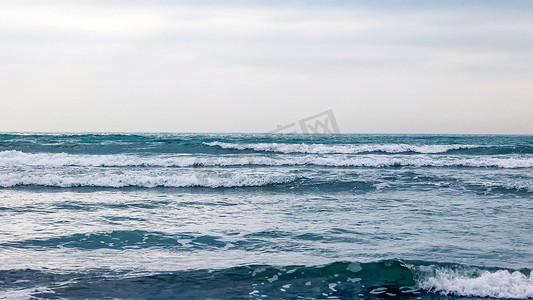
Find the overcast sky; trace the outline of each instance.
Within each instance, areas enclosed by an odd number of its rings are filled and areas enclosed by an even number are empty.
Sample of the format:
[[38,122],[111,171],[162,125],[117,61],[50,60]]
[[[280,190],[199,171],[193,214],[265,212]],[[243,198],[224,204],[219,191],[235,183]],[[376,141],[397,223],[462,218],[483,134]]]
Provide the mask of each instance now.
[[0,0],[0,131],[153,131],[176,132],[265,132],[274,129],[276,125],[289,123],[332,108],[342,133],[502,133],[533,134],[533,1],[169,1],[50,1]]

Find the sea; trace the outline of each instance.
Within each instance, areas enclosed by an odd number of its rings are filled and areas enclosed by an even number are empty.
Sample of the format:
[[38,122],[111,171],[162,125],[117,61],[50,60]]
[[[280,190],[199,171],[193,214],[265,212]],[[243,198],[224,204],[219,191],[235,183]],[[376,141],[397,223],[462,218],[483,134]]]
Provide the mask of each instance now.
[[85,134],[3,133],[0,137],[0,299],[398,299],[533,299],[533,135],[377,135],[355,134],[207,134],[129,133]]

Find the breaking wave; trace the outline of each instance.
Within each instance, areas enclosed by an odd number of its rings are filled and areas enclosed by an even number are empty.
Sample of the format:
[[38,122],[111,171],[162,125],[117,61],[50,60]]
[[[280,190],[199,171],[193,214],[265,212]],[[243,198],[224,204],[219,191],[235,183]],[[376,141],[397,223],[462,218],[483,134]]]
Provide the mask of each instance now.
[[454,299],[458,297],[485,297],[523,299],[533,298],[533,278],[530,270],[515,270],[475,267],[453,264],[413,261],[388,260],[384,261],[362,263],[356,262],[339,262],[318,266],[291,265],[287,266],[257,265],[247,265],[215,270],[188,270],[149,274],[119,274],[103,270],[95,270],[86,273],[80,272],[57,274],[51,274],[44,271],[24,270],[0,271],[5,289],[0,296],[14,295],[31,297],[50,296],[61,298],[77,298],[81,296],[93,298],[128,298],[132,297],[149,298],[165,298],[194,299],[215,297],[220,299],[249,298],[254,299],[317,298],[340,299],[375,298],[434,299],[435,294]]
[[458,269],[438,267],[434,269],[430,269],[431,276],[422,276],[419,283],[419,287],[430,292],[448,296],[486,297],[499,298],[507,298],[520,299],[533,298],[533,274],[530,270],[528,275],[518,271],[508,270],[487,270],[472,268],[460,268]]
[[216,141],[203,144],[218,147],[225,149],[246,150],[286,153],[332,154],[350,154],[378,152],[391,153],[420,153],[424,154],[443,153],[453,150],[464,149],[472,149],[484,147],[479,145],[466,145],[462,144],[448,145],[422,145],[400,144],[364,144],[360,145],[342,144],[335,145],[327,144],[299,144],[277,143],[257,143],[241,144],[221,142]]
[[144,156],[117,154],[119,155],[88,155],[57,153],[26,153],[18,151],[2,151],[0,155],[0,167],[33,166],[59,167],[66,166],[99,167],[183,167],[206,166],[297,166],[310,165],[336,167],[374,167],[372,168],[405,166],[420,167],[485,167],[508,168],[533,168],[533,156],[477,156],[443,155],[439,156],[425,155],[379,155],[371,154],[354,156],[341,154],[292,156],[281,154],[274,156],[251,155],[247,156],[212,156],[168,155]]
[[71,187],[98,187],[107,188],[140,187],[150,188],[161,187],[199,187],[218,188],[223,187],[227,188],[232,187],[254,187],[288,183],[297,179],[295,175],[267,174],[263,175],[259,174],[249,174],[235,173],[228,176],[221,176],[214,174],[209,174],[200,172],[196,174],[185,174],[179,175],[165,174],[163,175],[144,173],[108,174],[102,173],[76,175],[68,175],[48,174],[44,176],[40,175],[20,174],[0,174],[0,187],[8,188],[19,186],[35,186],[58,187],[66,188]]

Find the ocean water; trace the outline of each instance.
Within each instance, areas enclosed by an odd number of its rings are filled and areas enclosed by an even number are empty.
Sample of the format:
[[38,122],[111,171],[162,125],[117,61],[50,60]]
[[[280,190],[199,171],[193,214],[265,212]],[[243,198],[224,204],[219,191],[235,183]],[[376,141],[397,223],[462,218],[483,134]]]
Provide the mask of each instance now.
[[256,134],[0,134],[0,299],[86,299],[97,298],[142,299],[386,299],[533,298],[533,136],[429,135],[281,135]]

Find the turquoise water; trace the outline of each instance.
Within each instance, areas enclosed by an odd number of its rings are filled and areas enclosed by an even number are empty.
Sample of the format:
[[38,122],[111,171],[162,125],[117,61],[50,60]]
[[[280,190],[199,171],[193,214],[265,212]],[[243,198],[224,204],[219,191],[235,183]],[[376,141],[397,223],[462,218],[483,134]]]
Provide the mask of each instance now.
[[401,297],[405,299],[455,299],[463,297],[533,298],[533,136],[371,135],[172,134],[0,134],[0,298],[75,298],[278,299],[376,299]]

